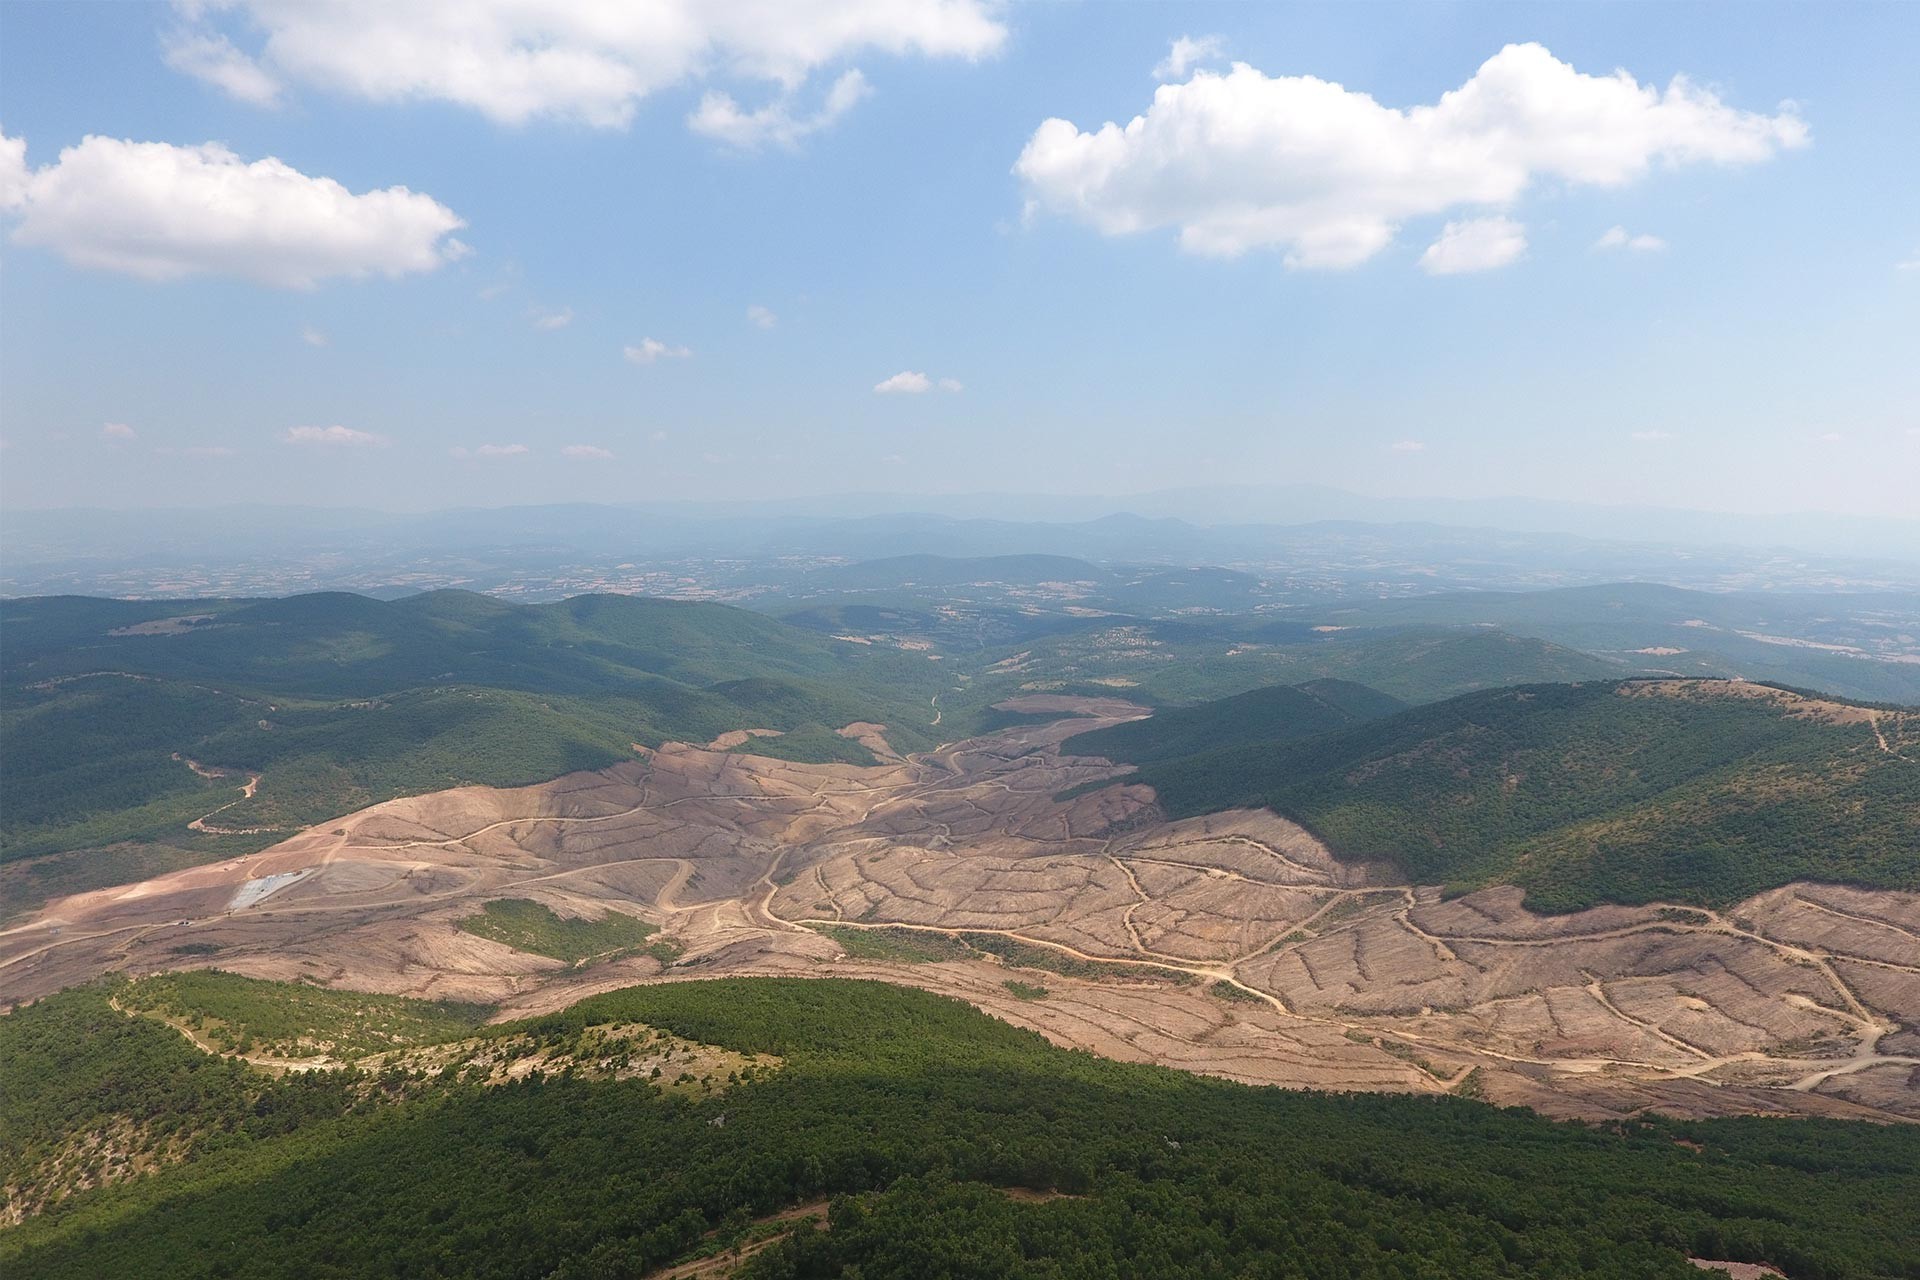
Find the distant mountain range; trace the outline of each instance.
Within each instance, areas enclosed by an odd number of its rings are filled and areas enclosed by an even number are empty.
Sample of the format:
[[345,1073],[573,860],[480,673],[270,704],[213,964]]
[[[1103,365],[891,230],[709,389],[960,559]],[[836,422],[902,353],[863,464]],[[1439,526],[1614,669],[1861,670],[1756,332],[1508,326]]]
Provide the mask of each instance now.
[[1386,589],[1520,589],[1633,580],[1716,588],[1876,589],[1920,587],[1920,521],[1811,517],[1747,517],[1545,503],[1385,500],[1298,485],[1290,488],[1167,491],[1119,497],[852,495],[774,503],[566,504],[400,514],[367,510],[247,506],[139,511],[11,510],[0,514],[0,594],[174,595],[457,585],[543,599],[595,588],[665,594],[659,583],[618,581],[620,573],[704,561],[691,583],[704,591],[771,582],[826,561],[902,556],[1065,556],[1111,565],[1213,565],[1290,578],[1293,591],[1343,594],[1375,583]]

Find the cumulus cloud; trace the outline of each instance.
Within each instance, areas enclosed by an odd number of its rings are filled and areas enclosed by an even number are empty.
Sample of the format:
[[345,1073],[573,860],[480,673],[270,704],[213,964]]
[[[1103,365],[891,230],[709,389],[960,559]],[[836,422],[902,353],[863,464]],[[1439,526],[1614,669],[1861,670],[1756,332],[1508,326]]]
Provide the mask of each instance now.
[[169,67],[203,81],[236,99],[257,106],[270,107],[278,104],[281,84],[252,58],[238,49],[224,35],[202,31],[182,30],[171,34],[162,41],[163,58]]
[[795,147],[803,139],[832,125],[872,92],[863,74],[856,69],[843,73],[833,84],[819,109],[810,115],[795,115],[789,95],[785,95],[761,108],[747,112],[727,92],[709,91],[686,120],[693,132],[748,151],[768,144],[789,148]]
[[1111,122],[1089,132],[1062,118],[1038,126],[1014,165],[1032,211],[1074,219],[1110,236],[1176,227],[1181,245],[1191,252],[1229,257],[1262,247],[1279,248],[1292,268],[1351,268],[1383,250],[1406,220],[1475,206],[1494,211],[1510,207],[1537,181],[1616,189],[1639,180],[1656,166],[1756,163],[1809,142],[1808,128],[1788,105],[1771,115],[1737,109],[1682,76],[1662,88],[1641,84],[1623,70],[1603,77],[1582,74],[1538,44],[1508,45],[1435,103],[1398,110],[1357,91],[1310,76],[1270,76],[1241,62],[1226,72],[1198,71],[1187,83],[1159,85],[1149,108],[1124,126]]
[[556,331],[569,325],[574,317],[571,308],[551,308],[535,307],[530,310],[529,315],[530,321],[534,328],[543,331]]
[[1201,64],[1224,56],[1225,46],[1222,37],[1215,35],[1196,37],[1183,35],[1172,41],[1168,55],[1151,71],[1154,78],[1162,81],[1183,79],[1189,71]]
[[615,456],[613,452],[603,447],[585,444],[571,444],[563,447],[560,451],[563,457],[580,460],[612,460]]
[[949,393],[959,393],[964,387],[959,380],[948,377],[935,379],[920,371],[901,371],[874,385],[873,390],[875,394],[923,394],[936,389]]
[[464,446],[455,446],[449,452],[455,458],[473,458],[490,459],[528,455],[531,451],[527,445],[516,443],[509,444],[483,444],[471,449]]
[[330,340],[325,333],[310,326],[302,327],[301,334],[302,341],[308,346],[318,348],[324,348],[330,345]]
[[911,371],[904,371],[883,379],[872,388],[876,394],[923,394],[932,388],[932,382],[925,373]]
[[749,322],[755,326],[764,329],[769,329],[777,325],[777,316],[770,308],[759,304],[752,304],[746,310],[746,315]]
[[623,346],[623,356],[629,362],[640,365],[651,365],[663,359],[686,359],[693,353],[687,346],[669,344],[650,337],[645,337],[637,344]]
[[1605,232],[1596,241],[1593,248],[1597,250],[1628,250],[1636,252],[1656,252],[1667,248],[1667,242],[1660,237],[1649,234],[1631,234],[1622,226],[1616,225]]
[[[1896,270],[1907,271],[1920,270],[1920,252],[1916,252],[1912,257],[1896,264]],[[4,188],[4,180],[0,178],[0,189]]]
[[103,438],[114,440],[131,440],[137,438],[137,431],[130,424],[110,422],[103,425],[101,433]]
[[1429,274],[1446,275],[1483,271],[1508,265],[1524,254],[1527,244],[1523,226],[1503,216],[1494,216],[1446,223],[1439,237],[1424,252],[1419,261],[1420,267]]
[[0,211],[15,210],[25,203],[30,175],[26,163],[26,146],[24,138],[12,138],[0,133]]
[[298,0],[176,0],[195,37],[220,38],[219,22],[256,53],[235,48],[264,75],[376,102],[431,100],[458,104],[506,125],[551,117],[603,128],[627,126],[642,98],[664,88],[717,75],[766,81],[791,94],[817,69],[864,53],[976,59],[996,52],[1007,36],[990,0],[793,0],[574,0],[562,5],[513,0],[338,0],[316,5]]
[[356,448],[384,446],[387,442],[386,438],[378,434],[338,425],[323,426],[296,426],[288,428],[283,434],[283,442],[290,445]]
[[156,282],[203,274],[232,275],[280,287],[307,288],[331,277],[397,276],[432,270],[466,251],[451,233],[466,224],[429,196],[399,186],[356,194],[330,178],[308,176],[272,157],[249,163],[222,145],[179,146],[88,136],[49,165],[29,171],[22,140],[0,139],[0,204],[20,215],[11,237],[18,243],[47,247],[77,266],[122,272]]
[[1389,446],[1391,451],[1399,453],[1415,453],[1424,451],[1426,447],[1424,442],[1410,439],[1406,439],[1395,442]]

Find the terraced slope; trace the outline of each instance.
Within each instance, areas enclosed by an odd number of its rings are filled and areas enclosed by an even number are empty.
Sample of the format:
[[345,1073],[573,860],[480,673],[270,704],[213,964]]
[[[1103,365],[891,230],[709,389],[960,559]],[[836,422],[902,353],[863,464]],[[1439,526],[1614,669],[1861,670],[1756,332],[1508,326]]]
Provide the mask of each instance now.
[[[1267,809],[1245,809],[1165,822],[1147,786],[1080,787],[1116,777],[1117,767],[1058,747],[1089,723],[1133,720],[1138,706],[1038,695],[1005,709],[1057,716],[874,767],[796,764],[714,749],[670,745],[614,768],[511,791],[474,787],[388,802],[319,826],[252,856],[56,901],[25,924],[0,930],[0,1004],[36,999],[105,975],[203,968],[383,995],[498,1005],[500,1017],[545,1013],[618,985],[734,974],[877,977],[952,994],[1064,1045],[1256,1083],[1348,1091],[1456,1092],[1583,1118],[1752,1113],[1920,1119],[1920,894],[1797,882],[1713,911],[1666,902],[1545,917],[1523,909],[1517,889],[1492,888],[1452,898],[1379,867],[1340,861],[1306,830]],[[254,1041],[287,1053],[288,1032],[223,999],[217,1022],[254,1022]],[[474,921],[505,904],[525,929],[474,931]]]
[[[1468,888],[1502,884],[1523,886],[1533,909],[1564,912],[1604,903],[1681,902],[1720,906],[1799,879],[1909,890],[1920,887],[1920,712],[1850,704],[1741,682],[1678,680],[1539,685],[1468,695],[1306,740],[1217,748],[1174,759],[1147,752],[1139,776],[1175,817],[1266,805],[1306,825],[1343,859],[1392,860],[1414,881]],[[1240,707],[1230,700],[1185,712],[1176,735],[1186,742],[1209,713],[1227,727],[1240,723]]]

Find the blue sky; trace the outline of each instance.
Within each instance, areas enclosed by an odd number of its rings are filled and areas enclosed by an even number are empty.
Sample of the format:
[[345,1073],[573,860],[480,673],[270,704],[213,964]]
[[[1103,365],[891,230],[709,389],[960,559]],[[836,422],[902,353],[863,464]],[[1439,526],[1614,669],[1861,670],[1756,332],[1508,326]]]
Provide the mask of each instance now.
[[[0,226],[0,498],[12,505],[167,505],[259,500],[392,507],[896,491],[1123,492],[1186,484],[1323,482],[1377,494],[1509,495],[1747,510],[1920,515],[1920,265],[1920,76],[1920,9],[1909,5],[978,5],[969,0],[873,0],[866,29],[788,4],[682,41],[508,31],[496,77],[431,66],[462,31],[288,30],[273,0],[217,8],[13,3],[0,8],[0,129],[26,151]],[[1376,130],[1370,109],[1432,107],[1511,43],[1543,47],[1480,105]],[[415,195],[333,217],[320,178],[347,199],[402,186]],[[586,60],[522,75],[520,39]],[[271,157],[291,174],[256,202],[249,166]],[[1101,152],[1092,131],[1146,114],[1142,132]],[[205,143],[224,144],[219,188],[195,184]],[[1202,42],[1194,66],[1160,67],[1179,36]],[[901,373],[925,378],[925,391],[875,392]],[[1035,132],[1050,117],[1073,122],[1043,147]],[[1587,80],[1628,74],[1631,99]],[[89,134],[117,144],[62,161]]]

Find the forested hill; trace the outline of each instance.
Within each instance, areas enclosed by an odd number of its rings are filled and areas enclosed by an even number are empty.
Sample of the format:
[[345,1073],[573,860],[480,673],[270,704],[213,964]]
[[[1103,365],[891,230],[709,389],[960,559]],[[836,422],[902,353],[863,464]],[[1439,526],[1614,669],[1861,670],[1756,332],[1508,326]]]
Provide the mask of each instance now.
[[1148,718],[1076,735],[1063,744],[1062,751],[1140,764],[1169,760],[1212,750],[1246,750],[1301,739],[1389,715],[1407,706],[1400,700],[1349,680],[1325,679],[1294,685],[1272,686],[1194,706],[1161,708]]
[[[938,665],[919,653],[842,643],[761,615],[720,605],[598,595],[524,607],[465,592],[441,591],[386,602],[338,592],[278,599],[133,602],[69,597],[0,601],[0,729],[7,743],[0,802],[0,900],[13,909],[50,894],[127,881],[272,842],[293,830],[380,800],[468,783],[516,786],[611,763],[665,740],[707,741],[728,729],[773,728],[785,736],[755,740],[755,751],[804,759],[870,762],[867,751],[832,731],[854,721],[883,722],[901,750],[930,746],[928,700],[942,686]],[[255,773],[261,781],[250,797],[239,789]]]
[[1683,680],[1535,685],[1470,694],[1305,739],[1251,741],[1236,699],[1185,710],[1170,736],[1183,743],[1203,738],[1206,718],[1215,717],[1231,744],[1169,759],[1158,753],[1149,732],[1154,720],[1127,726],[1138,739],[1105,738],[1112,758],[1144,762],[1137,779],[1153,786],[1167,811],[1181,817],[1243,806],[1270,806],[1313,830],[1343,859],[1393,861],[1414,881],[1467,888],[1508,882],[1526,887],[1530,907],[1561,912],[1604,902],[1669,901],[1719,906],[1798,879],[1920,890],[1920,712],[1845,703],[1742,682]]
[[[389,1030],[558,1054],[553,1069],[495,1086],[456,1053],[448,1070],[263,1074],[208,1058],[169,1026],[119,1011],[103,989],[72,989],[0,1019],[0,1137],[11,1177],[75,1176],[103,1160],[102,1133],[185,1162],[135,1180],[77,1194],[0,1233],[0,1272],[44,1280],[72,1278],[460,1276],[502,1280],[632,1277],[762,1244],[740,1273],[761,1280],[859,1276],[869,1280],[1082,1280],[1310,1276],[1332,1279],[1569,1276],[1686,1280],[1690,1257],[1772,1264],[1799,1280],[1920,1274],[1911,1208],[1920,1198],[1920,1127],[1775,1120],[1569,1124],[1459,1098],[1316,1094],[1254,1087],[1054,1048],[1041,1038],[924,991],[849,980],[727,979],[628,988],[544,1018],[471,1031],[441,1006],[341,994],[340,1001],[380,1001]],[[635,1024],[744,1058],[739,1069],[615,1074],[651,1040],[617,1035]],[[792,1210],[812,1204],[825,1223],[800,1221]]]

